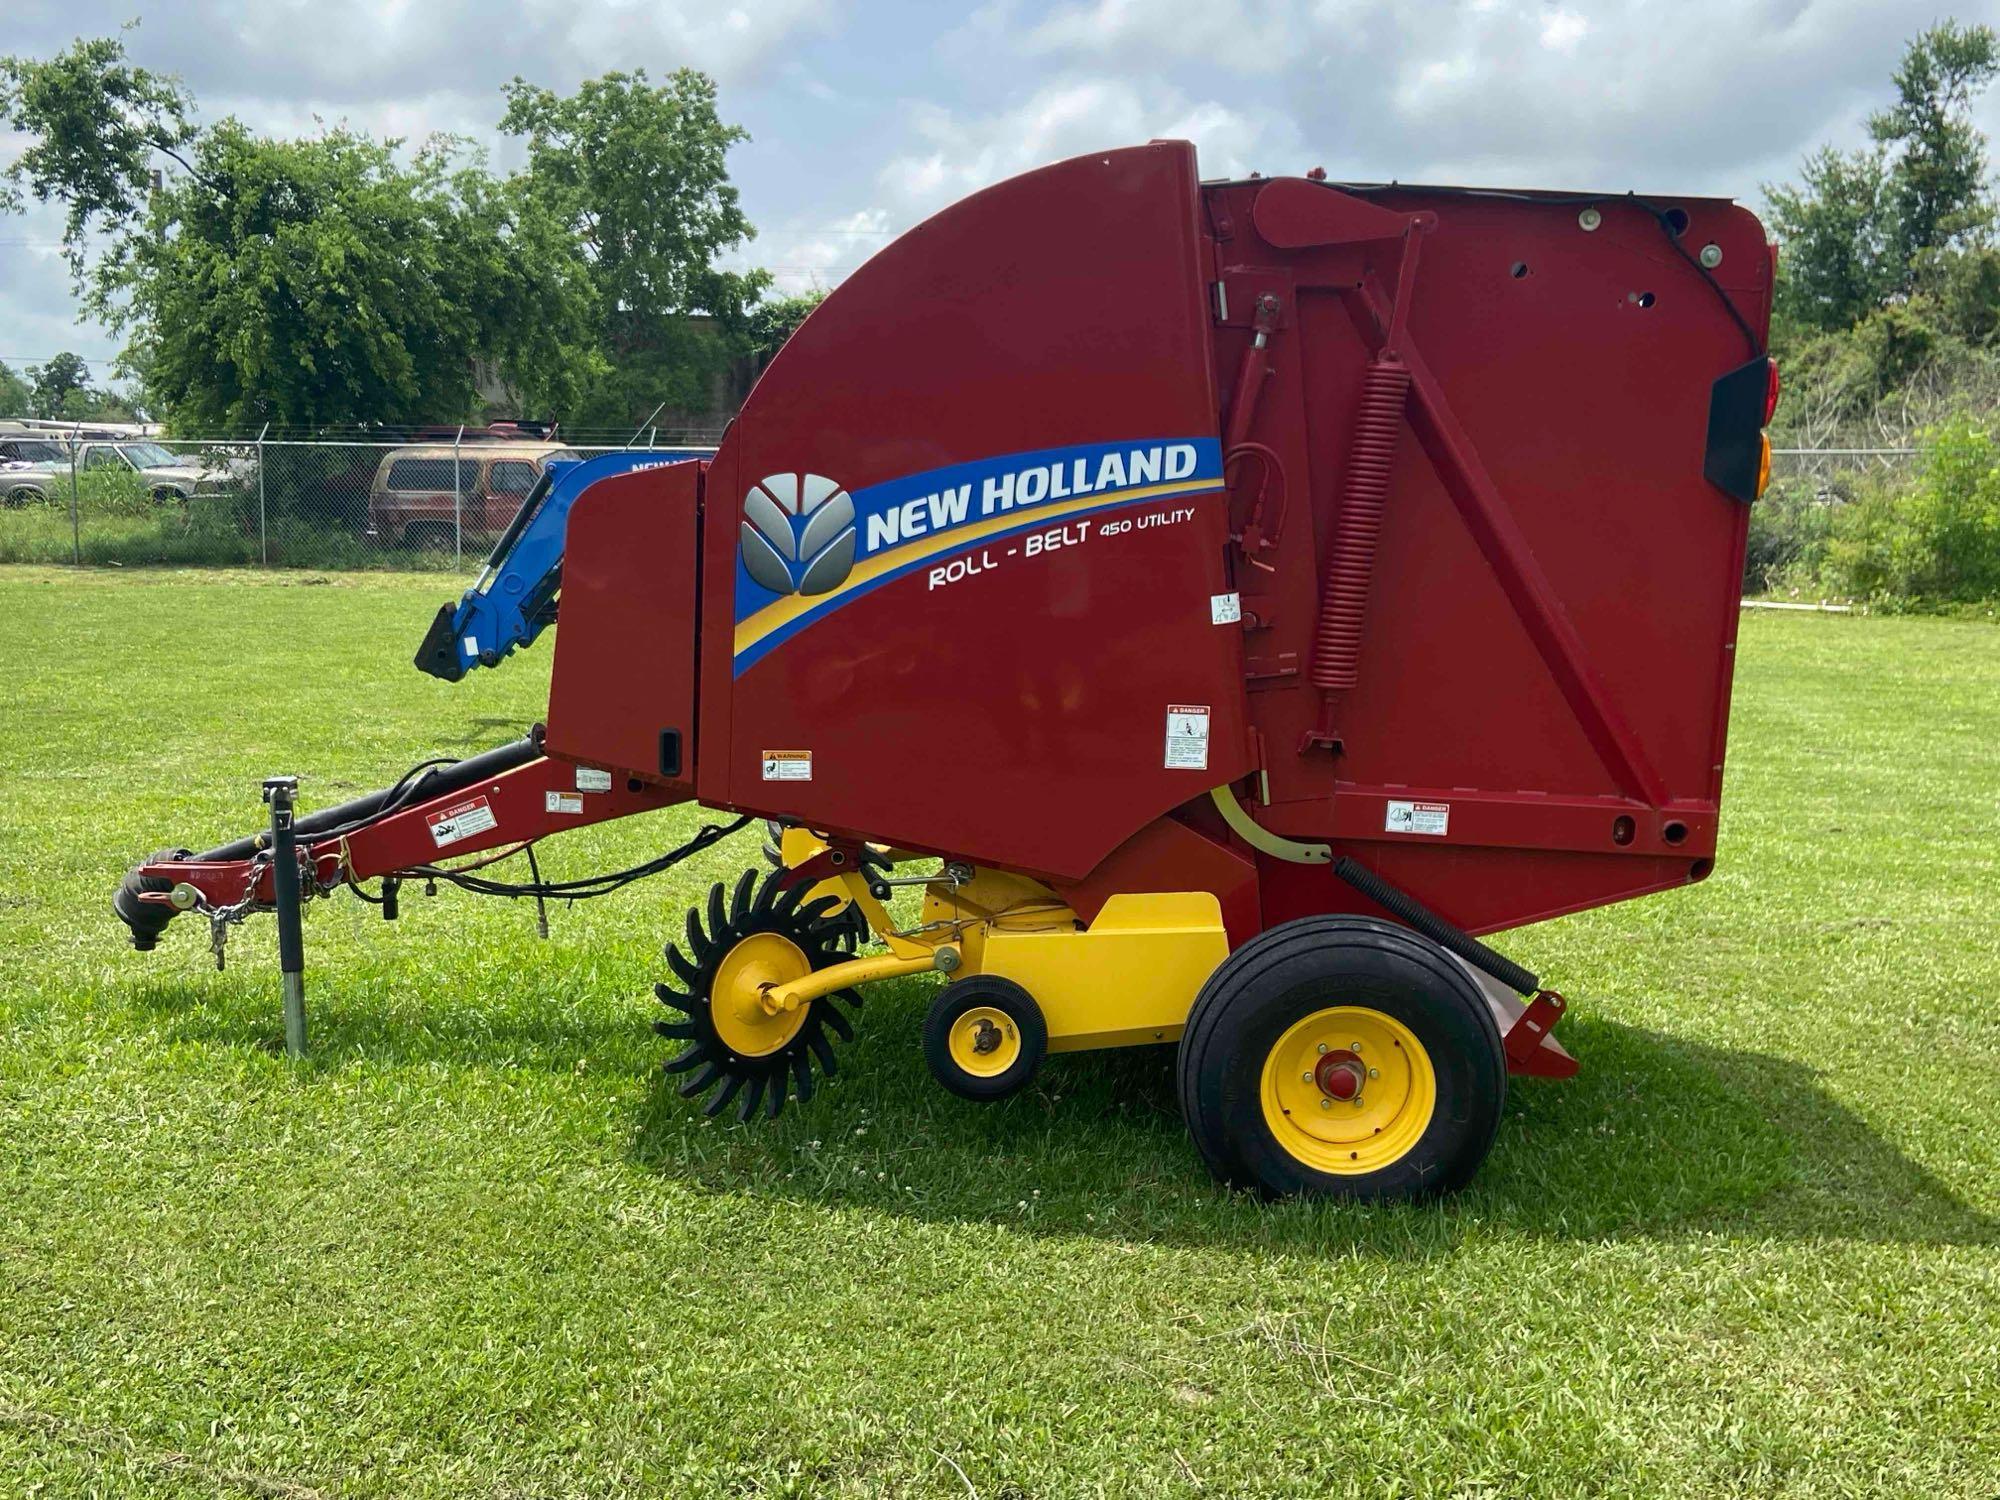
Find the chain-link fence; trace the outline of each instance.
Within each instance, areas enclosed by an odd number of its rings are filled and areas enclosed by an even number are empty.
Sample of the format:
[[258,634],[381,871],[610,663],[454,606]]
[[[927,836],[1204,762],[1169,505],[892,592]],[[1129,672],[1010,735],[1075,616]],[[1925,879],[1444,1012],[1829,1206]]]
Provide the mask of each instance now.
[[[531,442],[454,432],[434,441],[245,440],[61,440],[61,461],[0,469],[0,562],[270,566],[333,569],[461,569],[487,552],[549,460],[640,447],[663,454],[711,452],[715,433],[648,433],[638,444]],[[1772,482],[1752,544],[1752,579],[1823,541],[1838,508],[1871,483],[1894,482],[1915,473],[1916,447],[1775,449]]]
[[1915,480],[1922,452],[1916,446],[1872,447],[1774,448],[1770,485],[1751,513],[1744,579],[1746,593],[1815,589],[1841,510],[1874,489],[1903,487]]
[[1910,475],[1922,450],[1915,446],[1893,447],[1831,447],[1817,448],[1777,447],[1773,448],[1772,485],[1808,484],[1825,491],[1829,498],[1842,498],[1858,482],[1868,479],[1894,479]]
[[222,439],[63,439],[58,458],[0,468],[0,562],[298,567],[322,569],[461,569],[485,555],[550,462],[637,447],[663,455],[711,453],[713,445],[650,432],[637,444],[530,442],[465,432],[430,442]]

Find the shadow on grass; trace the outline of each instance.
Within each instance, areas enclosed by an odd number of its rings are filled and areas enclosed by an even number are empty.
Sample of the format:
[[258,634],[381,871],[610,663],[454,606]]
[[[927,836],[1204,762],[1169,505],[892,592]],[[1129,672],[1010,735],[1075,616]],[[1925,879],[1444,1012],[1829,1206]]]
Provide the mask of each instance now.
[[854,1060],[891,1078],[887,1087],[865,1076],[842,1090],[843,1102],[810,1106],[816,1129],[842,1137],[830,1171],[791,1136],[732,1125],[689,1129],[695,1110],[661,1079],[648,1095],[632,1145],[636,1158],[657,1172],[694,1177],[714,1190],[755,1192],[937,1220],[1022,1224],[1046,1234],[1130,1237],[1321,1255],[1353,1251],[1415,1257],[1448,1250],[1470,1229],[1487,1225],[1558,1239],[1657,1238],[1712,1233],[1783,1239],[1823,1238],[1918,1244],[2000,1244],[2000,1222],[1969,1206],[1831,1094],[1811,1069],[1782,1057],[1718,1048],[1613,1023],[1577,1021],[1566,1029],[1584,1070],[1569,1083],[1515,1080],[1493,1153],[1470,1190],[1443,1205],[1389,1209],[1327,1204],[1264,1205],[1212,1185],[1194,1155],[1178,1114],[1171,1047],[1053,1058],[1032,1090],[998,1107],[962,1103],[930,1083],[916,1050],[914,1014],[893,1057]]
[[[1470,1189],[1442,1206],[1384,1209],[1322,1203],[1263,1205],[1212,1185],[1187,1142],[1177,1106],[1170,1046],[1052,1057],[1033,1088],[997,1106],[977,1106],[948,1095],[928,1078],[917,1038],[929,987],[905,981],[874,986],[855,1042],[839,1050],[840,1075],[775,1122],[706,1121],[657,1069],[666,1047],[649,1034],[644,1004],[608,1015],[603,1005],[415,998],[379,1008],[356,996],[316,1007],[314,1070],[417,1063],[575,1075],[577,1089],[613,1089],[632,1100],[631,1158],[645,1169],[722,1191],[942,1222],[984,1223],[1052,1235],[1088,1235],[1304,1253],[1438,1254],[1482,1224],[1558,1239],[1656,1238],[1711,1233],[1786,1239],[1823,1238],[1917,1244],[2000,1244],[2000,1226],[1898,1150],[1800,1062],[1577,1016],[1563,1030],[1583,1069],[1568,1083],[1515,1080],[1493,1153]],[[196,984],[145,985],[128,996],[171,1041],[278,1050],[277,996]]]
[[[600,1006],[578,1006],[559,998],[543,1003],[517,999],[498,1006],[443,991],[358,994],[315,979],[309,962],[306,983],[311,1051],[303,1066],[316,1073],[364,1065],[457,1064],[470,1068],[536,1071],[568,1075],[580,1069],[640,1072],[659,1054],[643,1018],[621,1026],[607,1022]],[[123,999],[153,1024],[162,1043],[236,1048],[281,1055],[284,1037],[278,974],[260,961],[250,982],[213,975],[140,984],[124,992]]]

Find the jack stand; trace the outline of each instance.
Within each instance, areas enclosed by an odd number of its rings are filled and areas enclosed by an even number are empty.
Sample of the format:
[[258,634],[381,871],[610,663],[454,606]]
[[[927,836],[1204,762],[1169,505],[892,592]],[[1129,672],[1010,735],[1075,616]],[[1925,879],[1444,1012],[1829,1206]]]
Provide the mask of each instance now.
[[303,962],[300,879],[294,829],[294,799],[298,783],[296,777],[268,777],[263,784],[263,799],[270,805],[274,903],[277,923],[282,987],[286,1054],[298,1060],[307,1055],[307,1028],[303,984]]

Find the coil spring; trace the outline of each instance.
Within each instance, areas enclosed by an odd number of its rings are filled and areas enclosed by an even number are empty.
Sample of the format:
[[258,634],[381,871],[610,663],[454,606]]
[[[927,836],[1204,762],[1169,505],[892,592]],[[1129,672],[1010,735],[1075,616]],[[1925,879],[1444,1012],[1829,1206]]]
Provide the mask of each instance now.
[[1310,676],[1315,686],[1328,691],[1355,686],[1368,592],[1395,453],[1410,384],[1410,372],[1399,360],[1379,358],[1370,364],[1364,376],[1359,410],[1323,587]]

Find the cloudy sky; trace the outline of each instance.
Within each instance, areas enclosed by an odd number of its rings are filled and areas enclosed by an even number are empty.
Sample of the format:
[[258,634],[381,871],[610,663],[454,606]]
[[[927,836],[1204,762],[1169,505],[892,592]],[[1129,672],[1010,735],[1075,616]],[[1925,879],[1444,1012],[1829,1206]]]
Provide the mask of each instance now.
[[[1995,22],[2000,0],[1969,0],[1947,13],[1931,0],[1153,0],[994,0],[983,7],[887,0],[520,0],[510,7],[450,0],[6,0],[0,51],[48,56],[79,34],[108,34],[137,13],[136,60],[185,79],[210,119],[230,113],[268,132],[303,133],[334,119],[385,136],[455,131],[492,141],[502,83],[517,74],[562,90],[609,69],[701,67],[719,79],[724,113],[753,134],[731,162],[759,236],[744,258],[772,268],[787,289],[832,284],[899,230],[967,191],[1026,167],[1092,149],[1162,136],[1194,139],[1206,174],[1291,173],[1322,164],[1335,177],[1717,194],[1757,201],[1759,183],[1788,176],[1813,145],[1859,143],[1905,38],[1944,13]],[[117,346],[106,330],[78,323],[56,244],[60,222],[47,212],[0,220],[0,360],[18,368],[66,348],[103,362]],[[1981,102],[1982,124],[2000,136],[2000,94]],[[0,134],[0,162],[18,153],[21,141]]]

